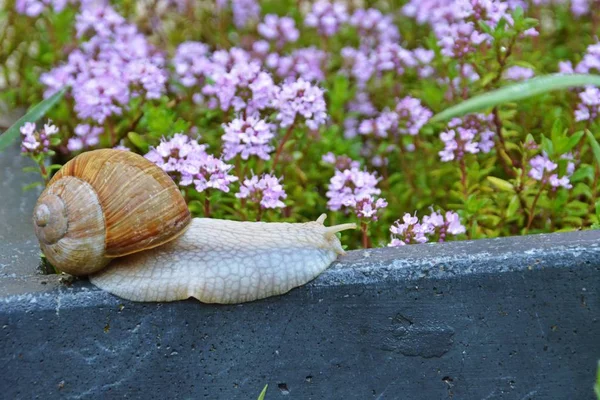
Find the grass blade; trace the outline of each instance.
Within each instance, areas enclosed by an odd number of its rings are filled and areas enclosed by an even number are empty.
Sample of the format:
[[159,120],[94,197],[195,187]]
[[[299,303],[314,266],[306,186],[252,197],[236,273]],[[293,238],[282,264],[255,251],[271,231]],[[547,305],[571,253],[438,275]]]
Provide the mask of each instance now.
[[595,159],[598,164],[599,168],[600,166],[600,145],[596,139],[595,138],[591,131],[587,130],[585,131],[587,138],[592,150]]
[[574,87],[595,86],[600,86],[600,75],[589,75],[581,74],[565,75],[554,74],[537,77],[523,82],[513,84],[466,100],[435,115],[429,122],[438,122],[478,111],[505,103],[524,99],[552,91]]
[[0,151],[3,150],[14,142],[20,136],[20,127],[27,122],[35,122],[44,116],[54,105],[60,101],[68,88],[64,88],[47,99],[42,101],[29,110],[27,113],[18,120],[0,136]]
[[264,400],[266,393],[266,392],[268,388],[268,384],[267,383],[259,395],[258,400]]

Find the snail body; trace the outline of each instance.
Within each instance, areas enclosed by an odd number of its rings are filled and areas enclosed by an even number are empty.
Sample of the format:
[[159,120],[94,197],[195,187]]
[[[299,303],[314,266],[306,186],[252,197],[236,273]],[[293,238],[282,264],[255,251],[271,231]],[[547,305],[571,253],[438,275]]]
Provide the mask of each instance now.
[[304,223],[285,223],[241,222],[202,218],[195,218],[183,235],[171,242],[155,248],[115,260],[105,269],[89,278],[91,282],[102,289],[124,298],[136,301],[171,301],[193,297],[205,303],[240,303],[285,293],[295,287],[303,285],[316,277],[332,263],[343,250],[335,232],[348,226],[328,227],[323,226],[324,214],[318,221]]
[[120,297],[135,301],[174,301],[192,297],[207,303],[239,303],[282,294],[315,278],[344,252],[336,232],[355,228],[354,223],[324,227],[325,214],[314,222],[294,223],[241,222],[204,218],[192,218],[178,188],[166,173],[146,159],[133,153],[106,149],[83,153],[67,163],[56,174],[38,200],[34,212],[34,227],[42,250],[53,265],[62,271],[77,275],[89,275],[93,284]]

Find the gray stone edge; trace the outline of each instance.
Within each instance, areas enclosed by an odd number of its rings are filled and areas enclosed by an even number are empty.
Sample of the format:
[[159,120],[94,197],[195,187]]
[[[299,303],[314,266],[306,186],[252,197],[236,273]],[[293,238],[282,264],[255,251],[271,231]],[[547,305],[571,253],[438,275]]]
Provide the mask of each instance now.
[[[440,243],[433,243],[392,248],[349,251],[346,255],[342,256],[328,269],[316,279],[304,286],[292,290],[308,290],[347,285],[375,285],[424,279],[456,279],[473,274],[498,274],[552,268],[596,268],[600,270],[600,229],[575,232],[531,235],[527,236]],[[96,307],[110,307],[133,303],[116,297],[98,289],[85,280],[78,280],[69,285],[58,283],[58,276],[34,275],[27,279],[37,281],[43,289],[0,297],[0,312],[16,313],[52,309],[59,315],[61,308]],[[162,303],[145,303],[160,307]]]

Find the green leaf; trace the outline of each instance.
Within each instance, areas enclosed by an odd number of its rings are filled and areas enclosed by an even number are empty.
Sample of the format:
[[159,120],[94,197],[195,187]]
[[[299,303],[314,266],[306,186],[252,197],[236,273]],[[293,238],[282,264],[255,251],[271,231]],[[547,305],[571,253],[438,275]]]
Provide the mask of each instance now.
[[518,210],[520,206],[520,202],[517,194],[516,194],[512,196],[512,197],[507,208],[506,213],[507,218],[510,218],[514,216]]
[[557,118],[554,122],[553,126],[551,130],[551,139],[553,143],[557,144],[560,140],[565,134],[565,129],[563,128],[563,124],[561,119]]
[[588,130],[585,131],[587,132],[585,132],[594,155],[594,157],[599,166],[600,166],[600,146],[592,133]]
[[569,138],[564,150],[564,152],[567,152],[571,150],[579,143],[582,138],[584,134],[584,132],[583,131],[579,131],[575,133],[570,137]]
[[42,101],[29,110],[29,111],[9,128],[0,136],[0,151],[3,150],[14,142],[19,136],[21,127],[27,122],[35,122],[44,116],[56,103],[60,101],[68,88],[64,88],[47,99]]
[[598,362],[598,367],[596,375],[596,382],[594,386],[594,390],[598,400],[600,400],[600,359]]
[[142,151],[143,153],[147,153],[149,148],[149,145],[144,137],[140,135],[135,132],[129,132],[127,136],[128,138],[132,143],[132,144]]
[[437,114],[429,121],[433,123],[447,120],[454,117],[457,117],[509,102],[521,100],[541,94],[557,90],[565,89],[573,87],[581,87],[593,85],[600,86],[600,75],[592,75],[578,74],[568,75],[552,74],[534,78],[526,81],[517,83],[468,99]]
[[549,157],[552,157],[554,154],[554,148],[553,143],[551,140],[544,136],[542,136],[542,142],[541,146],[543,150],[547,153]]
[[268,386],[268,384],[267,383],[261,392],[257,400],[264,400]]
[[490,176],[488,176],[487,179],[493,186],[503,191],[510,192],[514,192],[514,188],[512,184],[509,182],[505,180],[496,177]]
[[44,185],[44,182],[40,181],[36,181],[23,187],[23,191],[27,191]]

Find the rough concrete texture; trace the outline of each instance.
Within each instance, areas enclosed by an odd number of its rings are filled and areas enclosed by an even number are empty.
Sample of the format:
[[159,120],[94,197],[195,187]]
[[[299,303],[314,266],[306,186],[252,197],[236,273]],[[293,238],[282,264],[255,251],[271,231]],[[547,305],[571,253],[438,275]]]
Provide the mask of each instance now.
[[4,399],[101,398],[254,399],[268,383],[267,399],[593,399],[592,387],[600,346],[600,231],[567,233],[350,252],[316,280],[283,296],[235,306],[206,305],[193,300],[160,304],[128,303],[93,287],[85,280],[67,286],[58,282],[56,277],[36,275],[37,252],[28,217],[37,193],[20,193],[21,178],[18,159],[3,152],[0,156],[0,171],[14,182],[8,186],[0,178],[0,224],[2,274],[0,278],[0,362],[3,367],[0,390]]

